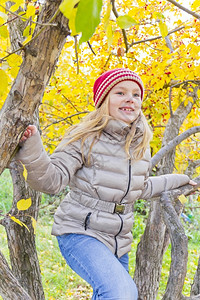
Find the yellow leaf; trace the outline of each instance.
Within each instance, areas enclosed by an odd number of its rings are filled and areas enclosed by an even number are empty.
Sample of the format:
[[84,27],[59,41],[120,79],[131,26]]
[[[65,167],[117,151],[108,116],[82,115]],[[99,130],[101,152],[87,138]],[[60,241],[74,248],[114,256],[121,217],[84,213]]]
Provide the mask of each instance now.
[[9,214],[11,220],[13,220],[13,221],[21,226],[23,226],[23,223],[18,219],[13,216],[12,216]]
[[0,14],[0,26],[4,24],[6,21],[3,17],[2,18]]
[[198,202],[200,202],[200,194],[197,199]]
[[8,30],[6,26],[1,26],[0,29],[0,37],[4,38],[4,39],[8,38],[9,35]]
[[24,226],[30,233],[30,231],[26,224],[21,221],[13,216],[12,217],[9,213],[9,215],[11,219],[12,220],[16,223],[20,225],[20,226]]
[[34,234],[36,234],[36,224],[37,224],[36,220],[32,217],[31,217],[33,229],[34,229]]
[[8,17],[7,14],[3,13],[5,12],[0,11],[0,25],[4,24],[7,20]]
[[184,205],[187,201],[187,199],[183,194],[178,197],[178,198],[180,202]]
[[22,62],[22,58],[21,56],[14,53],[8,57],[7,60],[8,63],[10,67],[14,67],[18,66],[18,67],[20,66]]
[[106,31],[107,38],[108,44],[108,48],[112,45],[113,39],[113,31],[112,26],[113,25],[109,24]]
[[27,8],[26,15],[27,18],[31,18],[30,17],[35,15],[35,6],[34,5],[29,3]]
[[32,36],[30,34],[27,38],[22,44],[25,45],[32,39]]
[[26,182],[27,178],[27,174],[28,176],[27,170],[24,164],[22,164],[23,166],[23,176]]
[[65,17],[69,19],[71,15],[72,11],[74,7],[79,1],[80,0],[62,0],[64,1],[60,4],[59,8],[60,10],[64,15]]
[[69,27],[71,31],[71,35],[74,36],[78,34],[76,31],[75,22],[76,15],[77,11],[78,8],[74,8],[72,11],[72,12],[69,19]]
[[110,1],[107,5],[107,9],[104,17],[104,30],[106,31],[107,28],[109,24],[110,15],[112,6],[112,5]]
[[31,198],[27,198],[29,199],[22,199],[17,202],[17,206],[18,210],[26,210],[32,205],[32,201]]
[[192,5],[191,8],[192,6],[192,10],[196,10],[200,7],[200,3],[199,0],[195,0]]
[[0,89],[0,96],[2,96],[7,89],[8,85],[8,79],[7,75],[4,70],[0,69],[0,76],[1,80]]
[[164,22],[160,21],[159,24],[160,32],[163,38],[167,36],[168,35],[168,31],[167,26]]

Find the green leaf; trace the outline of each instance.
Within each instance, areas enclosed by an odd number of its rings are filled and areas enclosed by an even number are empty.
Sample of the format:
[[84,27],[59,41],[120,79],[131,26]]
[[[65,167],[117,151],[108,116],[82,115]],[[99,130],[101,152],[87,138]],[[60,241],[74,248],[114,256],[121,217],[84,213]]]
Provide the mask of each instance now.
[[133,18],[128,15],[122,15],[124,16],[119,16],[116,21],[118,25],[121,29],[126,29],[134,25],[138,25],[138,24]]
[[165,38],[168,34],[168,30],[167,26],[164,22],[160,21],[159,24],[160,32],[163,38]]
[[64,1],[60,4],[59,8],[61,12],[62,12],[65,17],[69,19],[71,15],[72,11],[74,7],[79,1],[80,0],[62,0]]
[[79,44],[80,44],[89,40],[92,36],[95,31],[96,28],[100,22],[100,15],[102,7],[102,0],[80,0],[77,11],[75,23],[77,33],[78,32],[82,32],[82,36],[79,42]]

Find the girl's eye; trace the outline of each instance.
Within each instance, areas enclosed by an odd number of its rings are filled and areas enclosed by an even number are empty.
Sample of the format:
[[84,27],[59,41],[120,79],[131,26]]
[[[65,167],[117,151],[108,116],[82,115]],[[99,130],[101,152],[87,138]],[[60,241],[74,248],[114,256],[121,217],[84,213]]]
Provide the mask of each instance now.
[[124,95],[124,93],[122,92],[117,92],[118,95]]
[[140,97],[140,95],[136,93],[132,95],[134,96],[132,97]]

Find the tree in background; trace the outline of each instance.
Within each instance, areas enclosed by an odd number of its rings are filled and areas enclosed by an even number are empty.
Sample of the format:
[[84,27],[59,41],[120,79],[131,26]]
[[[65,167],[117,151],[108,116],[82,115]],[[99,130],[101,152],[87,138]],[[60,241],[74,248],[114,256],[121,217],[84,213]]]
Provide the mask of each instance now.
[[[1,132],[0,147],[1,162],[0,166],[1,172],[7,167],[16,149],[19,139],[27,125],[33,121],[35,111],[39,108],[43,137],[48,150],[53,151],[67,127],[77,122],[89,111],[94,109],[91,97],[93,81],[105,70],[118,67],[128,67],[140,74],[146,89],[143,110],[154,132],[154,138],[151,144],[153,159],[153,174],[161,174],[175,172],[185,172],[188,164],[191,170],[190,175],[198,175],[199,157],[198,151],[199,143],[199,84],[200,20],[198,0],[192,1],[187,8],[172,0],[155,2],[142,0],[132,1],[120,1],[82,0],[46,1],[44,6],[29,0],[24,8],[24,1],[18,0],[10,7],[4,0],[0,6],[1,62],[1,84],[0,91],[3,106],[1,110],[0,128]],[[160,200],[152,201],[146,229],[137,250],[135,280],[139,288],[140,299],[156,299],[162,263],[162,258],[170,237],[172,242],[172,264],[167,288],[163,299],[185,299],[182,293],[187,261],[187,240],[178,217],[182,208],[181,203],[176,201],[176,205],[170,205],[179,193],[189,194],[195,190],[187,188],[173,193],[163,195]],[[18,242],[31,238],[24,224],[32,231],[39,202],[33,194],[23,200],[15,196],[11,212],[1,220],[1,224],[10,229],[7,224],[23,222],[15,225],[12,244],[18,235]],[[44,295],[32,287],[28,289],[26,282],[20,281],[22,270],[10,270],[2,255],[0,265],[4,278],[0,277],[0,292],[7,299],[27,299],[43,299]],[[191,292],[191,299],[195,299],[195,295],[200,294],[199,271],[198,266]],[[8,40],[10,32],[11,44],[19,44],[12,53]],[[17,22],[18,29],[12,32],[12,24]],[[18,255],[23,266],[24,255]],[[16,253],[11,254],[11,261],[15,259]],[[30,261],[34,252],[28,254]],[[27,214],[32,217],[27,219]]]

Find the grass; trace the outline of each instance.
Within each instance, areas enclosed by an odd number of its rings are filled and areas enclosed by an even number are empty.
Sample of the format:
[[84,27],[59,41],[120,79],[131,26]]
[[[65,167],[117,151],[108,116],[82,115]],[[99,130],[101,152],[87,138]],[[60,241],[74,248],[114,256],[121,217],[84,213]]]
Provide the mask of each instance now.
[[[91,299],[92,293],[91,287],[68,267],[60,253],[56,238],[51,235],[51,229],[53,222],[53,212],[61,199],[59,197],[54,199],[44,196],[41,203],[45,204],[47,201],[51,201],[51,206],[41,210],[39,219],[37,223],[36,242],[40,264],[43,283],[46,299],[50,300]],[[185,296],[189,296],[190,290],[197,264],[199,255],[200,233],[199,235],[200,219],[199,215],[196,210],[193,214],[193,222],[190,224],[184,224],[186,232],[189,238],[189,246],[188,269],[183,292]],[[137,245],[145,227],[147,213],[146,202],[141,201],[137,203],[135,215],[135,222],[133,230],[134,236],[131,253],[130,254],[130,275],[133,276],[135,264],[135,256]],[[8,211],[11,205],[12,193],[12,182],[11,182],[8,170],[6,170],[0,178],[0,197],[1,195],[0,209],[5,213]],[[170,246],[164,256],[161,278],[159,291],[157,300],[161,300],[166,288],[170,264]],[[7,246],[5,229],[0,225],[0,240],[1,250],[7,259],[9,260],[9,255]],[[190,213],[190,211],[186,211],[186,213]]]

